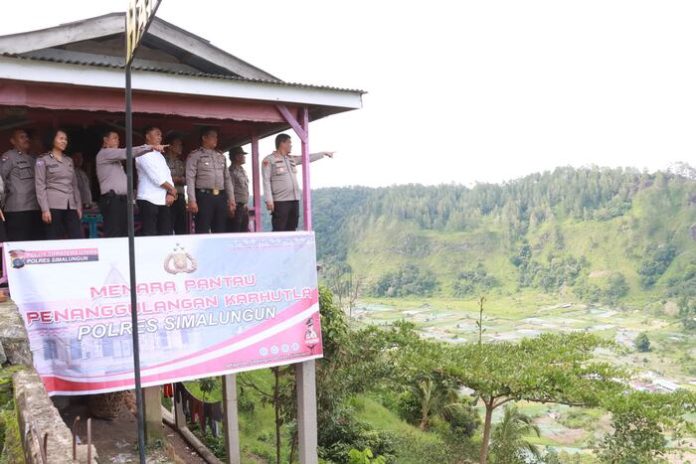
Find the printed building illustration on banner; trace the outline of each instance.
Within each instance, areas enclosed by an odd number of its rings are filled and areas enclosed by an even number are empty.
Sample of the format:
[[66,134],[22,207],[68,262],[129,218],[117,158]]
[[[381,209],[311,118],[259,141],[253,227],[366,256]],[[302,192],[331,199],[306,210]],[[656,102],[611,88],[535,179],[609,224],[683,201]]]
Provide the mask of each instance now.
[[[56,368],[77,373],[82,372],[79,368],[84,360],[98,360],[98,364],[103,368],[101,372],[105,374],[127,371],[132,365],[132,338],[130,334],[115,336],[105,336],[101,338],[90,337],[48,338],[43,339],[43,348],[42,359],[52,364]],[[189,328],[174,332],[163,330],[158,330],[154,333],[141,333],[139,338],[140,350],[158,354],[158,358],[169,359],[169,353],[180,351],[191,343],[195,345],[200,339],[200,335]],[[118,269],[116,264],[112,263],[110,270],[103,283],[103,287],[115,286],[128,288],[129,284]],[[92,299],[93,306],[106,304],[113,300],[121,300],[121,296],[109,296],[103,295]],[[95,361],[90,363],[95,366]]]

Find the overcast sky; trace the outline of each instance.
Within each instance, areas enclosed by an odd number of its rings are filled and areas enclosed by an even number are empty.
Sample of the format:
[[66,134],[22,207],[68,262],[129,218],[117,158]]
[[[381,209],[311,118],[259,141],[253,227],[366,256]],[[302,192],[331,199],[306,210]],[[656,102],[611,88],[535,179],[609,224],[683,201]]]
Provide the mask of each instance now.
[[[287,81],[366,89],[363,109],[321,120],[310,126],[311,151],[337,150],[337,158],[313,164],[312,186],[369,185],[499,182],[561,165],[631,166],[654,169],[678,160],[696,162],[696,56],[692,47],[696,41],[696,1],[593,0],[461,1],[297,1],[163,0],[158,16],[207,39],[215,45]],[[126,9],[127,0],[75,0],[53,1],[25,0],[3,3],[3,34],[21,32]],[[271,141],[262,142],[262,153],[271,152]]]

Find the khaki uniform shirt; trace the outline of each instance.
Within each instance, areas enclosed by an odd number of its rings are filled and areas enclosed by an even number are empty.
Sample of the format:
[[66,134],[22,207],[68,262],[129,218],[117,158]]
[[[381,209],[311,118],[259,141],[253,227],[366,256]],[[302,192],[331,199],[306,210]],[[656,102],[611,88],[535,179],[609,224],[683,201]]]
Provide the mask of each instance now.
[[37,159],[35,171],[35,179],[37,199],[42,212],[47,212],[51,209],[82,209],[82,203],[76,173],[71,159],[64,155],[60,161],[51,153],[47,153]]
[[234,195],[237,203],[242,203],[246,205],[248,203],[249,199],[248,177],[245,169],[241,166],[232,165],[229,169],[234,189]]
[[75,168],[76,173],[78,181],[78,185],[83,205],[91,205],[93,202],[91,190],[91,183],[88,174],[84,170],[79,168]]
[[29,154],[20,152],[16,149],[12,149],[3,154],[0,166],[0,172],[4,181],[6,194],[5,211],[9,212],[32,211],[38,211],[39,207],[36,196],[35,177],[35,167],[36,159]]
[[[186,169],[185,164],[182,160],[178,158],[173,158],[166,155],[166,161],[171,173],[172,178],[180,177],[181,178],[185,178],[186,174]],[[175,185],[175,187],[179,196],[183,196],[185,188],[185,180],[183,185]]]
[[[298,184],[296,174],[297,170],[297,166],[302,164],[302,157],[298,156],[288,155],[284,156],[275,151],[264,159],[262,165],[262,170],[264,190],[264,195],[267,202],[300,200],[300,188]],[[323,153],[310,154],[310,163],[325,157]]]
[[[126,148],[101,148],[96,157],[96,171],[102,196],[112,190],[118,195],[127,195],[127,176],[123,166],[122,162],[126,160]],[[141,156],[153,149],[148,145],[143,145],[138,147],[133,147],[133,157]]]
[[189,154],[186,163],[186,183],[188,199],[192,202],[196,202],[195,189],[224,190],[230,203],[235,203],[234,190],[229,172],[226,166],[226,160],[223,154],[211,149],[207,149],[200,147]]

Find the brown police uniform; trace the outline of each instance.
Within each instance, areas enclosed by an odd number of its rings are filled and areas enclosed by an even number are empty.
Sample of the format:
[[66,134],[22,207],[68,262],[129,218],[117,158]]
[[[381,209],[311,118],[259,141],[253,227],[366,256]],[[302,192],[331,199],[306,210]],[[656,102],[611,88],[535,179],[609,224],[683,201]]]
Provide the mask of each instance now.
[[[96,168],[101,194],[99,206],[103,219],[103,233],[105,237],[121,237],[127,235],[127,176],[123,164],[126,159],[126,148],[101,148],[96,157]],[[134,157],[140,156],[153,150],[148,144],[132,148]]]
[[36,196],[35,181],[35,168],[36,158],[26,153],[21,152],[15,149],[11,149],[2,155],[0,166],[0,173],[4,181],[6,194],[4,210],[6,221],[8,240],[16,241],[27,240],[39,240],[44,238],[44,228],[41,218],[41,214]]
[[48,239],[73,238],[82,238],[83,236],[78,212],[81,208],[81,199],[77,177],[72,160],[64,154],[59,160],[51,151],[38,158],[35,168],[35,181],[37,200],[42,212],[51,212],[52,222],[46,225],[46,235]]
[[[2,180],[2,176],[0,176],[0,209],[4,208],[5,194],[4,181]],[[7,241],[6,229],[5,224],[5,220],[0,220],[0,242],[4,242]]]
[[225,232],[228,213],[228,204],[235,204],[235,199],[232,182],[226,164],[226,160],[223,154],[215,150],[200,147],[189,154],[186,163],[186,182],[188,201],[197,203],[198,209],[195,219],[196,233]]
[[[174,180],[178,196],[170,208],[172,230],[175,235],[187,234],[186,202],[184,193],[185,187],[186,165],[179,157],[175,158],[170,156],[166,156],[166,160],[172,176]],[[180,178],[184,179],[183,185],[176,182],[176,178]]]
[[[273,231],[295,231],[298,225],[299,215],[300,188],[296,177],[297,166],[302,164],[302,156],[283,155],[275,151],[263,159],[262,168],[265,201],[273,203],[272,223]],[[310,163],[325,157],[324,153],[310,154]]]
[[83,169],[79,168],[75,168],[76,173],[78,181],[78,185],[81,197],[82,202],[85,207],[91,207],[93,202],[91,188],[91,184],[89,176]]
[[234,194],[236,202],[236,211],[234,216],[228,220],[228,232],[249,232],[249,220],[248,205],[249,197],[248,176],[243,166],[238,166],[233,164],[229,169],[232,180],[234,190]]

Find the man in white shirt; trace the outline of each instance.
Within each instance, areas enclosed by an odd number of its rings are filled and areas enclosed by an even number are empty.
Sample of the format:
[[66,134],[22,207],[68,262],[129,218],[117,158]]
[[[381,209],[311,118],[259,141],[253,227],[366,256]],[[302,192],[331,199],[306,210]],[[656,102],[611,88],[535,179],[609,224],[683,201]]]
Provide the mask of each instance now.
[[[154,235],[171,235],[170,205],[176,200],[177,194],[167,162],[161,152],[153,150],[135,159],[138,173],[137,201],[143,226],[141,234],[147,236]],[[145,131],[145,141],[148,146],[160,146],[162,139],[162,134],[160,129],[156,127],[148,127]]]

